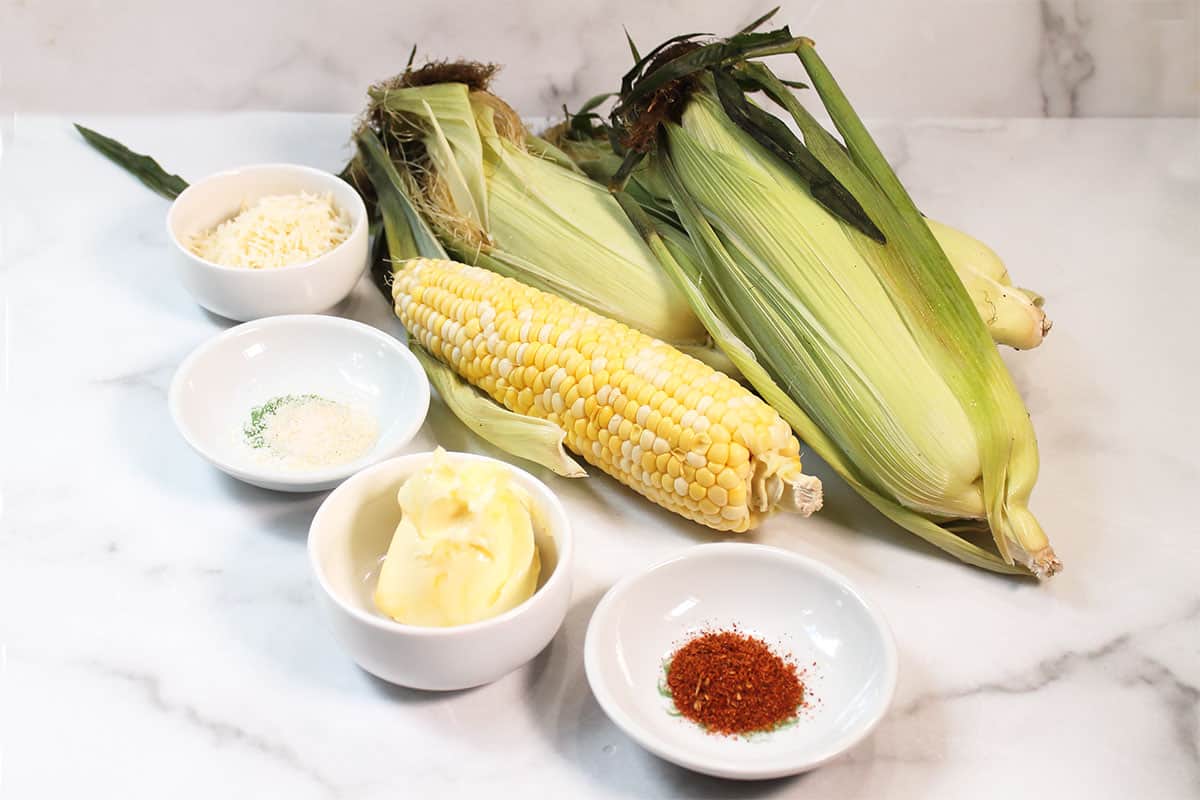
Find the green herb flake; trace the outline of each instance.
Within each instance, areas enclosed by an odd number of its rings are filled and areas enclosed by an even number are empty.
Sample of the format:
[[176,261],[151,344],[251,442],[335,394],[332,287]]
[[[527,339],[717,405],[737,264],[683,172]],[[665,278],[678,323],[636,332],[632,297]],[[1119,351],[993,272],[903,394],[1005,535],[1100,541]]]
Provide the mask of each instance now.
[[251,448],[260,449],[267,447],[264,434],[271,418],[283,407],[290,404],[313,401],[327,401],[319,395],[318,394],[285,395],[272,398],[262,405],[252,408],[249,421],[243,426],[243,432],[246,442]]

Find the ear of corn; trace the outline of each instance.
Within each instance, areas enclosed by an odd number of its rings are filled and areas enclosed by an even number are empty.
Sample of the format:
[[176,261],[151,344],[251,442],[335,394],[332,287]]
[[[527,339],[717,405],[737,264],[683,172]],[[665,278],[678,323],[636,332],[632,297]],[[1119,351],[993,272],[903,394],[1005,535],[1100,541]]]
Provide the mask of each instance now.
[[[622,131],[644,130],[638,115],[653,107],[656,135],[646,168],[666,185],[671,207],[700,255],[693,264],[676,263],[668,243],[656,244],[659,224],[630,199],[625,205],[712,334],[756,388],[821,455],[873,504],[895,521],[962,559],[1003,572],[1019,564],[1043,577],[1061,567],[1027,503],[1037,472],[1037,447],[1027,413],[958,274],[807,40],[785,41],[772,34],[772,52],[797,52],[842,134],[844,144],[825,131],[764,68],[734,52],[750,53],[758,39],[741,37],[710,44],[690,43],[658,57],[655,68],[675,77],[690,76],[680,109],[664,114],[656,107],[664,81],[641,63],[630,75],[613,118]],[[813,159],[868,218],[872,226],[834,215],[814,191],[807,176],[761,144],[767,132],[735,122],[726,111],[752,84],[785,106],[802,132],[806,158]],[[990,529],[996,549],[992,554],[957,535],[964,529]],[[715,63],[700,50],[721,48]]]
[[802,473],[798,444],[788,424],[774,410],[735,381],[665,343],[569,301],[488,271],[448,261],[418,259],[407,263],[395,275],[394,294],[396,313],[417,342],[471,383],[513,412],[550,421],[565,431],[567,445],[588,461],[663,507],[718,530],[746,531],[779,507],[807,515],[821,507],[820,481]]
[[980,461],[980,491],[984,501],[986,519],[999,553],[1009,563],[1019,561],[1040,577],[1053,576],[1062,566],[1028,503],[1039,468],[1037,445],[1029,414],[951,265],[905,190],[810,42],[801,38],[797,52],[847,145],[834,153],[832,138],[810,117],[797,119],[807,138],[825,137],[826,166],[859,195],[893,245],[886,250],[889,258],[869,261],[888,285],[927,357],[935,364],[974,428]]
[[381,129],[394,157],[414,176],[408,189],[450,253],[461,261],[484,267],[569,299],[677,345],[705,345],[707,334],[606,189],[587,178],[557,148],[528,134],[516,113],[493,94],[456,82],[421,85],[402,85],[419,79],[407,76],[397,84],[372,89],[372,122]]

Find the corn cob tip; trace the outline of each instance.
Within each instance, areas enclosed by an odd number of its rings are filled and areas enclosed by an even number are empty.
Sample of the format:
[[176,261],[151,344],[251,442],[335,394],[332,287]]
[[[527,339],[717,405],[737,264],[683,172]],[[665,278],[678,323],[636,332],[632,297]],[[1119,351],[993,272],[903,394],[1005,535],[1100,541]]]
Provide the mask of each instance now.
[[778,505],[779,510],[792,512],[807,517],[820,510],[823,505],[823,487],[820,479],[814,476],[804,474],[800,474],[793,478],[783,481],[784,489]]
[[1047,579],[1061,572],[1063,567],[1062,563],[1056,555],[1052,547],[1047,545],[1033,555],[1030,564],[1030,569],[1038,579]]
[[755,457],[754,471],[750,481],[752,509],[761,513],[769,512],[776,509],[800,514],[807,517],[819,510],[823,504],[823,487],[820,479],[802,472],[799,460],[795,458],[781,458],[775,451],[761,447],[760,454]]

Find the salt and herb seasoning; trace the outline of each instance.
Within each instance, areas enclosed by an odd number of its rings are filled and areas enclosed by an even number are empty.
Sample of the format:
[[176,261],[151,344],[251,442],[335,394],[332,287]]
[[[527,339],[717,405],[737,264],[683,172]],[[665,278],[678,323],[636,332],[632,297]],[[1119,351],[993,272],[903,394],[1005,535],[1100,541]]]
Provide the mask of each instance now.
[[378,438],[378,425],[374,417],[359,407],[338,402],[313,394],[275,396],[262,405],[254,407],[241,432],[245,444],[260,459],[288,471],[316,470],[356,460],[372,449]]

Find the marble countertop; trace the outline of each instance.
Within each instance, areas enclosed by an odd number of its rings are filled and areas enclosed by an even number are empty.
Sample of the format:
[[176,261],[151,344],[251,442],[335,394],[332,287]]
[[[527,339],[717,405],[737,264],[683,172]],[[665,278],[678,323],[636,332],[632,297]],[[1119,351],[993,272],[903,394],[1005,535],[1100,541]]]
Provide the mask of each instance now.
[[[975,233],[1001,251],[1019,282],[1045,293],[1056,328],[1041,350],[1006,355],[1032,413],[1043,449],[1043,472],[1033,504],[1067,568],[1047,585],[998,577],[953,562],[883,521],[834,478],[827,478],[827,508],[811,521],[776,517],[750,538],[814,556],[858,581],[890,616],[902,665],[896,704],[874,735],[841,759],[799,779],[742,785],[695,776],[648,755],[609,722],[588,692],[580,654],[585,626],[603,591],[622,576],[712,536],[643,502],[609,479],[554,480],[577,525],[576,589],[565,627],[537,660],[493,685],[462,693],[428,694],[390,687],[358,670],[332,640],[316,610],[303,547],[307,526],[323,495],[279,495],[236,483],[200,461],[174,432],[164,389],[183,356],[228,324],[195,307],[168,267],[163,202],[84,146],[65,118],[17,114],[5,123],[0,169],[4,297],[4,496],[0,560],[0,789],[5,798],[422,797],[775,797],[832,798],[1195,797],[1200,791],[1200,543],[1192,502],[1200,486],[1195,323],[1200,273],[1200,122],[1193,120],[935,120],[876,126],[880,140],[926,212]],[[274,114],[88,117],[85,121],[191,178],[244,162],[284,159],[337,169],[347,154],[348,115]],[[436,404],[413,448],[487,450]],[[400,332],[384,302],[366,281],[334,312]]]

